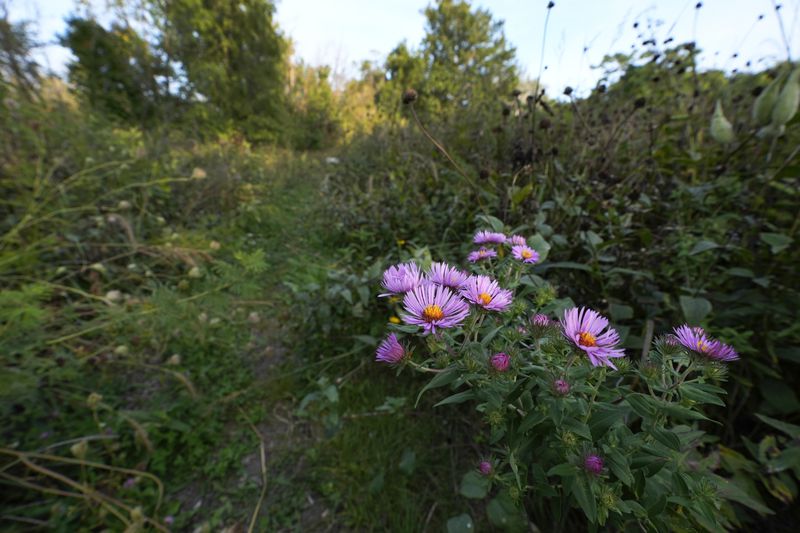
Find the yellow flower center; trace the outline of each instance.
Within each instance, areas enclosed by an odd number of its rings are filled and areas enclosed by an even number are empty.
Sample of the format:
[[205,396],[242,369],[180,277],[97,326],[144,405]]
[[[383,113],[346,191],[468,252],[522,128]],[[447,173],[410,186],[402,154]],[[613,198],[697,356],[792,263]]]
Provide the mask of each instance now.
[[393,316],[389,318],[389,322],[394,324],[398,324],[401,322],[399,318],[395,316]]
[[523,259],[530,259],[532,256],[533,255],[531,251],[526,249],[525,249],[521,252],[521,257],[522,255]]
[[597,347],[596,337],[592,334],[588,332],[580,332],[578,338],[578,343],[583,346],[590,347]]
[[701,339],[697,341],[697,347],[700,352],[704,353],[708,351],[709,347],[707,343]]
[[488,305],[492,300],[492,296],[487,293],[483,292],[478,295],[478,299],[484,304],[482,305]]
[[439,306],[434,304],[426,306],[423,310],[422,316],[425,321],[430,322],[441,320],[444,316],[443,309]]

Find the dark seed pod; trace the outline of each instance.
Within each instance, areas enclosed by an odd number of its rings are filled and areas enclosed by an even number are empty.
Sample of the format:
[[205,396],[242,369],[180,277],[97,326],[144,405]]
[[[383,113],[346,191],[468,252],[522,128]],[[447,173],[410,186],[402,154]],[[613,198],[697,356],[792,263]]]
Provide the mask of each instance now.
[[418,97],[417,91],[413,89],[407,89],[402,96],[402,100],[403,104],[410,104],[416,101]]
[[564,95],[568,96],[572,94],[573,90],[573,88],[569,86],[566,86],[563,92]]
[[548,1],[547,9],[552,9],[555,5],[556,4],[552,1],[550,1],[549,3]]
[[511,112],[511,108],[508,106],[504,104],[502,110],[502,115],[505,116],[509,116]]
[[549,129],[552,125],[551,121],[547,118],[543,118],[540,122],[540,128],[544,130],[545,130]]
[[481,168],[479,172],[479,175],[480,179],[485,180],[489,178],[490,176],[490,172],[489,170],[485,168]]
[[645,106],[646,104],[646,99],[643,97],[638,97],[634,102],[634,107],[635,109],[639,109]]
[[605,84],[602,84],[597,87],[597,91],[602,94],[603,93],[605,93],[607,88]]

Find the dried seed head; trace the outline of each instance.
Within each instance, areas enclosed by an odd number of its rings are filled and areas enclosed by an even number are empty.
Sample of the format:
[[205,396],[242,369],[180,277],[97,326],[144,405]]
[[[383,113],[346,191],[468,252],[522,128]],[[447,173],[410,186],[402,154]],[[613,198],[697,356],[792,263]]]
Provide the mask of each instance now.
[[412,89],[408,89],[403,92],[402,98],[402,104],[411,104],[415,102],[418,98],[418,94],[416,90]]

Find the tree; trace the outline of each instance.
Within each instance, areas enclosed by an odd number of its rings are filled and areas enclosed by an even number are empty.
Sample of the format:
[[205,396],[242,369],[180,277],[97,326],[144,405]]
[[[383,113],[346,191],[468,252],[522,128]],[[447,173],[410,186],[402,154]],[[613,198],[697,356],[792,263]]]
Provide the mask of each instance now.
[[208,104],[216,115],[240,128],[253,140],[274,140],[280,134],[285,117],[284,77],[284,60],[287,44],[277,31],[273,20],[274,6],[268,0],[153,0],[152,5],[157,14],[153,17],[163,22],[161,47],[172,60],[178,63],[185,77],[183,88],[191,100]]
[[60,37],[61,44],[70,49],[77,59],[68,65],[70,80],[94,107],[128,121],[148,122],[153,119],[165,95],[158,82],[159,77],[168,75],[169,69],[153,55],[149,45],[131,28],[114,22],[108,31],[93,19],[74,17],[67,20],[67,32]]
[[426,35],[422,43],[421,56],[424,66],[424,84],[418,88],[426,98],[429,110],[448,117],[468,106],[473,109],[490,105],[495,106],[499,98],[507,98],[518,82],[514,61],[515,49],[508,44],[503,33],[503,22],[494,20],[489,11],[481,9],[471,10],[469,3],[455,0],[437,0],[436,4],[425,9],[426,25]]

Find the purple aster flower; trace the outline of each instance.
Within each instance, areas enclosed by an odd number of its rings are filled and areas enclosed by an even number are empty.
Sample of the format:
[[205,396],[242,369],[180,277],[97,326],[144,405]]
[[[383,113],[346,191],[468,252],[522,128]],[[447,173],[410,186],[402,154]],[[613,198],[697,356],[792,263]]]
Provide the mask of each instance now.
[[527,246],[527,242],[525,237],[518,235],[512,235],[509,240],[512,247],[515,246]]
[[485,476],[489,476],[492,473],[493,469],[492,464],[488,461],[484,460],[479,463],[479,464],[478,468],[481,474]]
[[376,351],[376,361],[392,364],[397,364],[405,357],[406,353],[405,349],[399,342],[395,334],[392,333],[380,344]]
[[505,243],[507,238],[503,233],[497,232],[492,232],[484,230],[477,232],[474,237],[473,241],[477,244],[501,244]]
[[740,359],[737,352],[730,346],[710,337],[708,337],[703,329],[698,327],[691,327],[686,324],[674,329],[676,339],[679,344],[697,354],[719,361],[732,361]]
[[133,477],[126,479],[124,483],[123,482],[123,487],[126,489],[130,489],[134,487],[137,483],[137,478]]
[[553,321],[545,314],[538,313],[531,318],[532,325],[541,328],[545,328],[553,326]]
[[518,245],[512,247],[512,254],[514,258],[521,261],[525,263],[534,263],[538,262],[539,258],[539,254],[533,249],[526,245]]
[[490,358],[490,362],[492,366],[495,370],[499,372],[503,372],[507,371],[510,363],[510,355],[501,352],[494,355]]
[[422,276],[418,266],[411,262],[407,263],[402,263],[388,268],[383,274],[383,279],[382,286],[388,292],[378,295],[382,297],[403,294],[408,292],[419,286],[422,282]]
[[556,393],[562,396],[566,396],[570,391],[570,386],[568,382],[562,379],[556,379],[553,384],[553,388]]
[[172,515],[166,515],[164,519],[164,523],[167,525],[171,525],[173,524],[175,519],[174,518]]
[[599,456],[595,454],[590,454],[585,457],[584,462],[584,467],[586,471],[594,475],[598,475],[602,473],[604,465],[603,459]]
[[595,311],[587,308],[573,308],[566,310],[562,324],[563,334],[579,348],[585,352],[593,366],[607,366],[616,370],[616,366],[609,359],[624,356],[624,350],[615,347],[619,342],[619,336],[615,329],[608,327],[609,323],[607,319]]
[[454,289],[458,289],[466,280],[469,275],[443,262],[434,262],[431,266],[427,279],[433,283]]
[[500,288],[497,282],[487,276],[481,275],[476,276],[470,276],[461,288],[461,295],[469,301],[487,310],[494,311],[504,311],[510,306],[512,299],[512,292],[508,290]]
[[403,320],[409,324],[422,326],[426,334],[435,332],[436,328],[449,328],[459,326],[469,314],[469,307],[467,303],[449,288],[429,283],[420,286],[405,295],[403,302],[404,307],[407,313],[402,316]]
[[468,256],[468,261],[474,263],[480,260],[497,257],[497,251],[487,249],[482,247],[478,250],[470,252]]

